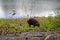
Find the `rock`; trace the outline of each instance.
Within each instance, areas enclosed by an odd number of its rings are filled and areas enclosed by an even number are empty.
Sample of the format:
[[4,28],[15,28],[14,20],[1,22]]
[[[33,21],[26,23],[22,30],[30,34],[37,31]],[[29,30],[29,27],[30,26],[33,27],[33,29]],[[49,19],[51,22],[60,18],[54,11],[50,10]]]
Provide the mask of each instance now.
[[60,40],[60,34],[52,34],[48,35],[45,39],[46,40]]
[[45,34],[45,32],[35,32],[34,34],[33,32],[33,37],[43,37]]
[[45,33],[46,32],[23,32],[21,33],[17,36],[16,36],[12,34],[2,35],[4,36],[0,35],[0,40],[37,40],[41,38],[44,39],[41,37],[44,37]]

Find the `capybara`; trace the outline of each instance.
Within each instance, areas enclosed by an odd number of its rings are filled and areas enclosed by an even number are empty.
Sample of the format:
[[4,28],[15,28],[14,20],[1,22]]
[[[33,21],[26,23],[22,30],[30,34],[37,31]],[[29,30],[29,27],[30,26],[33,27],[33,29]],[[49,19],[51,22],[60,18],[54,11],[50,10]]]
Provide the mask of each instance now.
[[39,27],[40,26],[39,22],[35,19],[33,18],[31,18],[27,21],[30,27],[31,27],[32,24],[34,27],[37,26]]

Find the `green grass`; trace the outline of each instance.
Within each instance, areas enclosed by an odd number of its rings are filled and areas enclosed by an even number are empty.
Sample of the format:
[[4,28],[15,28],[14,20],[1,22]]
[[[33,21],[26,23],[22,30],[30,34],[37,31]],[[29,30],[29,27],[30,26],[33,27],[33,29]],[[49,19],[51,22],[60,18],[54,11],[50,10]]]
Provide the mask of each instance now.
[[[34,19],[38,20],[39,24],[40,22],[40,27],[32,27],[34,26],[30,27],[29,27],[27,22],[28,18],[22,18],[12,19],[14,18],[6,19],[0,19],[0,34],[11,33],[13,34],[16,33],[28,31],[32,32],[35,31],[48,31],[53,30],[51,29],[58,30],[59,29],[60,31],[60,28],[58,26],[60,25],[56,25],[59,23],[57,23],[55,18],[51,17],[45,18],[47,17],[43,17],[39,18],[38,17]],[[21,24],[23,25],[20,25]]]

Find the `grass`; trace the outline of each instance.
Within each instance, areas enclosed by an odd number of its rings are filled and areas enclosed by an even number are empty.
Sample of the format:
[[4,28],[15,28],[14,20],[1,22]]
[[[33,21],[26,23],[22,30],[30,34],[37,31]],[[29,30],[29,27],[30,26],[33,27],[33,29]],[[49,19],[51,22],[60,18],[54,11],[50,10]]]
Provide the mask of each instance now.
[[[49,31],[53,29],[56,30],[58,30],[59,29],[59,31],[60,31],[60,29],[58,28],[56,27],[55,26],[54,20],[56,19],[52,18],[47,18],[44,17],[40,18],[34,18],[39,21],[40,25],[40,27],[32,27],[34,26],[30,27],[28,26],[27,22],[28,18],[20,18],[12,19],[14,18],[6,19],[0,19],[0,34],[1,34],[12,33],[10,34],[18,33],[26,31],[31,31],[29,32],[36,31]],[[56,28],[57,28],[57,29],[56,29]]]

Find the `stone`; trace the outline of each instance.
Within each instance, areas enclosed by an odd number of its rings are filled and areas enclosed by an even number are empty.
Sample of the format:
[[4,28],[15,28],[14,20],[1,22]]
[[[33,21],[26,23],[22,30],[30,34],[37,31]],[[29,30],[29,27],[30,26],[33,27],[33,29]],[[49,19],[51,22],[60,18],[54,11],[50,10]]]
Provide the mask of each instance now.
[[47,36],[44,40],[60,40],[60,34],[51,34]]

